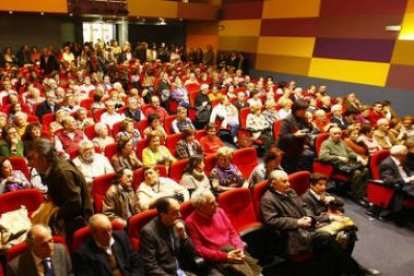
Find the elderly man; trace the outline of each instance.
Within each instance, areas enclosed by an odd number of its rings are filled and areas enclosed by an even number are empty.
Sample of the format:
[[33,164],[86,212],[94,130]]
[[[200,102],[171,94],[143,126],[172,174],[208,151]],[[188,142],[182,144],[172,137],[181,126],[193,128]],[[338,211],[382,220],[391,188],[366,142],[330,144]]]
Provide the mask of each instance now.
[[145,271],[146,275],[176,275],[181,276],[186,275],[183,269],[186,269],[186,264],[190,263],[194,253],[193,245],[186,232],[184,224],[181,219],[179,203],[174,198],[168,197],[162,197],[157,200],[155,205],[159,215],[145,225],[140,234],[140,243],[139,252],[144,262]]
[[70,275],[74,275],[72,272],[72,264],[68,252],[63,244],[54,244],[52,237],[52,231],[47,225],[37,224],[32,226],[28,233],[26,241],[29,245],[29,249],[9,262],[6,269],[6,276],[30,276],[45,275],[43,276],[59,275],[63,276]]
[[408,154],[408,150],[406,146],[402,145],[394,145],[390,150],[391,156],[382,161],[379,167],[381,178],[387,185],[392,186],[397,186],[401,189],[395,194],[393,201],[391,209],[395,212],[401,211],[402,207],[403,199],[408,196],[409,197],[414,198],[414,172],[407,168],[405,163]]
[[89,141],[90,140],[85,140],[80,143],[78,148],[79,154],[73,161],[76,167],[81,171],[85,178],[87,184],[91,185],[94,178],[100,176],[114,172],[113,168],[107,157],[101,154],[95,153],[94,146],[93,142]]
[[63,130],[56,133],[56,136],[60,141],[63,147],[63,149],[66,153],[70,153],[78,149],[79,143],[88,139],[81,129],[78,128],[78,125],[75,119],[71,116],[67,116],[62,120]]
[[112,185],[107,189],[103,202],[103,213],[108,216],[109,219],[118,221],[125,227],[127,226],[127,222],[130,217],[140,212],[138,197],[136,191],[132,188],[133,176],[133,171],[127,168],[123,168],[118,170],[116,174]]
[[186,223],[189,234],[194,243],[195,249],[198,255],[204,258],[207,262],[211,263],[210,271],[207,275],[231,275],[238,272],[233,265],[237,264],[244,273],[243,275],[259,275],[261,270],[256,261],[246,253],[243,242],[231,223],[225,212],[219,208],[214,196],[210,190],[200,189],[192,193],[191,202],[195,210],[186,220]]
[[338,127],[334,127],[330,129],[330,138],[324,141],[321,146],[319,158],[322,162],[326,162],[332,164],[337,172],[351,176],[351,195],[355,201],[364,206],[369,205],[365,197],[366,194],[368,175],[367,161],[357,154],[348,148],[342,138],[342,130]]
[[280,231],[281,235],[286,239],[286,253],[290,256],[312,251],[318,263],[318,275],[340,275],[343,273],[347,275],[375,275],[379,273],[377,270],[361,268],[356,261],[346,254],[334,237],[329,234],[321,232],[313,231],[317,218],[308,213],[303,207],[303,202],[291,188],[287,174],[279,169],[271,173],[269,179],[269,187],[263,196],[260,203],[260,207],[265,225],[273,230]]
[[382,149],[390,149],[392,146],[400,143],[395,135],[389,130],[390,126],[389,120],[385,118],[382,118],[377,121],[377,128],[378,129],[373,132],[373,137],[375,141],[379,144],[381,150]]
[[106,124],[112,129],[114,124],[121,121],[125,118],[124,114],[120,114],[116,112],[115,106],[116,104],[114,101],[110,100],[109,100],[105,102],[106,112],[103,113],[99,121],[105,124]]
[[36,116],[39,118],[40,122],[42,122],[42,118],[45,114],[52,113],[53,113],[60,109],[59,105],[56,104],[56,96],[54,91],[52,90],[49,91],[45,93],[46,98],[43,102],[39,104],[35,112],[36,112]]
[[127,117],[132,119],[136,122],[140,122],[140,121],[145,119],[145,117],[142,111],[140,102],[139,102],[137,97],[129,97],[127,100],[127,108],[124,112],[125,117]]
[[27,157],[31,164],[41,176],[44,184],[48,186],[48,198],[55,206],[59,207],[55,220],[56,223],[64,226],[65,232],[69,240],[75,230],[84,226],[85,222],[93,212],[92,206],[85,179],[82,174],[73,164],[58,156],[54,144],[47,139],[41,138],[33,143],[28,150]]
[[113,231],[111,222],[104,214],[96,214],[89,219],[89,224],[91,235],[83,244],[75,254],[74,259],[74,267],[77,275],[88,276],[105,276],[120,275],[137,276],[144,275],[142,260],[133,249],[128,237],[124,231]]
[[165,119],[168,115],[168,112],[160,105],[160,101],[159,97],[154,95],[154,96],[151,97],[151,105],[147,108],[145,112],[145,115],[147,118],[150,114],[154,113],[158,115],[161,122],[164,123]]
[[344,117],[343,116],[343,107],[341,104],[337,104],[333,106],[332,106],[331,110],[332,114],[330,121],[335,124],[342,130],[346,130],[350,124],[350,122]]
[[172,122],[172,129],[174,133],[180,133],[185,129],[195,129],[195,128],[192,122],[187,116],[187,110],[185,107],[179,106],[177,109],[177,115],[176,119]]

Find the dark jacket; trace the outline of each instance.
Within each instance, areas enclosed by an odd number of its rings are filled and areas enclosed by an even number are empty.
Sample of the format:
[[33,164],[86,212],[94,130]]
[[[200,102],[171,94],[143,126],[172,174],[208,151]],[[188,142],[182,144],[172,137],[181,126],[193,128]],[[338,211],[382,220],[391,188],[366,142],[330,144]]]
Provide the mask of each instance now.
[[40,67],[42,70],[44,75],[47,75],[53,72],[54,71],[58,71],[60,68],[60,66],[56,56],[52,55],[49,55],[46,59],[46,56],[42,55],[40,59]]
[[157,275],[168,275],[175,276],[177,272],[177,259],[181,268],[186,260],[185,258],[190,255],[194,254],[194,248],[190,239],[181,240],[174,230],[174,234],[175,246],[172,245],[169,230],[162,223],[158,217],[156,217],[146,225],[141,231],[140,236],[141,238],[139,252],[144,262],[145,271],[146,275],[156,276]]
[[336,123],[341,130],[346,130],[347,128],[350,124],[348,120],[344,117],[342,117],[342,121],[338,118],[334,116],[332,116],[330,120],[332,123]]
[[66,160],[59,157],[58,160],[51,165],[51,170],[49,174],[42,177],[43,183],[48,186],[48,196],[51,201],[60,208],[56,219],[65,221],[65,229],[69,235],[81,227],[83,227],[85,222],[93,214],[93,210],[90,197],[84,176],[76,167]]
[[[281,126],[279,138],[278,143],[278,147],[285,152],[284,158],[294,160],[302,153],[304,149],[304,145],[308,143],[308,137],[295,137],[294,134],[296,131],[305,129],[312,130],[312,125],[304,121],[299,121],[293,114],[289,114],[283,121]],[[274,138],[277,140],[277,137]]]
[[[36,265],[32,254],[30,249],[29,249],[9,262],[6,269],[6,276],[37,276]],[[51,257],[52,268],[54,275],[59,276],[73,276],[72,267],[71,261],[69,255],[64,246],[65,245],[55,243],[53,253]]]
[[[304,205],[302,206],[304,207],[308,214],[310,214],[315,217],[318,222],[330,222],[329,216],[322,213],[325,213],[329,211],[329,205],[327,205],[324,201],[320,200],[317,199],[313,193],[309,190],[301,196]],[[344,203],[343,203],[342,199],[335,197],[335,200],[337,204],[343,206]],[[325,193],[326,196],[330,196],[329,194]]]
[[[380,174],[381,180],[383,180],[385,184],[392,186],[399,186],[405,191],[414,196],[414,185],[413,185],[406,183],[400,173],[396,164],[391,158],[392,157],[389,157],[384,160],[381,163],[379,167]],[[412,176],[413,172],[408,169],[409,168],[404,167],[404,171],[406,172],[407,176]]]
[[[107,259],[106,254],[102,249],[98,247],[95,241],[90,237],[85,242],[74,256],[74,266],[76,275],[83,276],[112,276],[112,272]],[[128,237],[124,231],[113,231],[113,237],[115,242],[112,248],[112,253],[115,255],[119,269],[121,270],[124,276],[135,276],[144,275],[142,260],[137,253],[133,250]]]
[[47,102],[45,99],[45,101],[39,104],[36,110],[36,116],[38,117],[40,122],[42,122],[42,117],[46,114],[55,112],[61,108],[57,105],[55,105],[53,111],[52,110],[50,106]]
[[279,232],[286,241],[286,250],[289,255],[293,255],[311,251],[311,246],[312,232],[298,227],[298,219],[309,215],[303,207],[303,203],[296,193],[292,190],[285,196],[277,192],[273,188],[269,188],[264,194],[262,198],[261,197],[260,207],[264,224],[268,227]]

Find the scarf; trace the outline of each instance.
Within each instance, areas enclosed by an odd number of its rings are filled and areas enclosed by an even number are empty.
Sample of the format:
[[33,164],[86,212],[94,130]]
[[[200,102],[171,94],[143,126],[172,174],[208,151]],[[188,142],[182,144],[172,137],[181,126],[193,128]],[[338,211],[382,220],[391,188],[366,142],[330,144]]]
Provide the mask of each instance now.
[[204,172],[198,172],[195,170],[193,170],[191,174],[197,181],[201,181],[203,180],[205,176]]

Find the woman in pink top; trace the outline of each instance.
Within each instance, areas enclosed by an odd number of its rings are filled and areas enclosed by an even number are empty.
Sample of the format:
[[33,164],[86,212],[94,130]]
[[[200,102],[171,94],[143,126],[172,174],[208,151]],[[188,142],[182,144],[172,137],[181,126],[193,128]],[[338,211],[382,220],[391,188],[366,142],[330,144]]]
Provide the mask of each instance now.
[[208,262],[213,263],[213,269],[220,271],[224,275],[234,275],[235,270],[234,264],[242,265],[237,267],[237,270],[243,270],[244,275],[259,275],[261,270],[256,261],[244,251],[244,245],[239,235],[235,230],[226,214],[217,204],[214,196],[210,190],[200,189],[192,193],[191,202],[195,210],[186,220],[188,233],[193,242],[197,254],[202,257]]

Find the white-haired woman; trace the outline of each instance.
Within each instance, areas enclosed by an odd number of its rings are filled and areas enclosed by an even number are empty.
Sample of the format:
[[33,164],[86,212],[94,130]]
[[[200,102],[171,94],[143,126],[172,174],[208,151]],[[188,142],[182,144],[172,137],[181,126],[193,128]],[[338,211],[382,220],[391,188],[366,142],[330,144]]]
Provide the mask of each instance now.
[[103,123],[96,123],[94,127],[95,135],[95,136],[92,141],[94,144],[96,146],[100,148],[103,153],[105,149],[105,147],[109,144],[110,144],[114,143],[114,139],[110,136],[108,134],[108,130],[107,126]]
[[256,260],[245,252],[244,244],[226,214],[218,205],[212,192],[206,189],[199,189],[194,192],[191,197],[191,203],[196,210],[185,220],[189,235],[193,241],[196,253],[207,261],[211,265],[208,269],[212,271],[207,275],[260,275],[261,269]]

